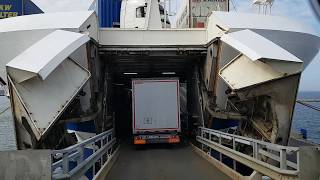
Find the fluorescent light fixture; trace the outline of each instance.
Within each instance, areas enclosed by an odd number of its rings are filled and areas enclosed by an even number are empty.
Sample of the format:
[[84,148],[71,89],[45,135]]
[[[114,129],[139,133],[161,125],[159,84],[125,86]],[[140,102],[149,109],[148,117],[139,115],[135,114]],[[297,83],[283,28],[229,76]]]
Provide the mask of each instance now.
[[127,72],[122,74],[129,75],[137,75],[139,73],[131,72]]
[[173,72],[162,72],[163,75],[175,75],[177,73]]

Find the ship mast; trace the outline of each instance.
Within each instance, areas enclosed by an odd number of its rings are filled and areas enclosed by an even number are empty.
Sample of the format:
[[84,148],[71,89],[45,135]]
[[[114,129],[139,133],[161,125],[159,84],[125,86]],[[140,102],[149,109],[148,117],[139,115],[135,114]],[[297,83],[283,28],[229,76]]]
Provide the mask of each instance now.
[[269,13],[270,14],[271,14],[272,8],[274,1],[275,0],[253,0],[253,6],[257,7],[258,9],[258,13],[261,14],[265,14],[265,15]]

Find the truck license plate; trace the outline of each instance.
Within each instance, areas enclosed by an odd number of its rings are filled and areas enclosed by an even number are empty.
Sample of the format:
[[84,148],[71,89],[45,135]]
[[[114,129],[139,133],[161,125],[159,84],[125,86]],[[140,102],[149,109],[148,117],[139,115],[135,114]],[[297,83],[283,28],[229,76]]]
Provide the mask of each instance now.
[[148,135],[150,136],[145,136],[146,139],[157,139],[161,137],[158,136]]

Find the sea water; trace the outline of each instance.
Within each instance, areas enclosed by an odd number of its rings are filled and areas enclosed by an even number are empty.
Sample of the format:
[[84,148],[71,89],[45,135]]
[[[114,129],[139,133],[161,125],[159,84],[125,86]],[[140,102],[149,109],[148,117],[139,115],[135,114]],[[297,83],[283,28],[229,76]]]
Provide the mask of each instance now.
[[[320,144],[320,112],[302,105],[298,103],[296,103],[295,110],[293,118],[292,130],[297,131],[295,132],[300,132],[300,129],[304,129],[307,130],[307,139],[308,139],[319,144]],[[316,99],[320,100],[320,92],[299,92],[298,95],[298,99]],[[320,108],[320,103],[309,103],[312,105]]]

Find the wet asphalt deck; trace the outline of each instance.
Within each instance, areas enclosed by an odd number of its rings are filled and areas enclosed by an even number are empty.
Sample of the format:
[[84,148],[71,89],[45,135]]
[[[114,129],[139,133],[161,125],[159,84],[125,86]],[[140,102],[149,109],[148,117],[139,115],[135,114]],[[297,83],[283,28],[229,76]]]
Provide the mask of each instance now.
[[142,149],[137,149],[131,145],[125,144],[121,146],[119,157],[111,169],[106,179],[109,180],[227,180],[231,179],[221,172],[206,160],[201,157],[196,153],[192,151],[192,147],[188,146],[180,147],[173,147],[169,145],[154,145],[148,146]]

